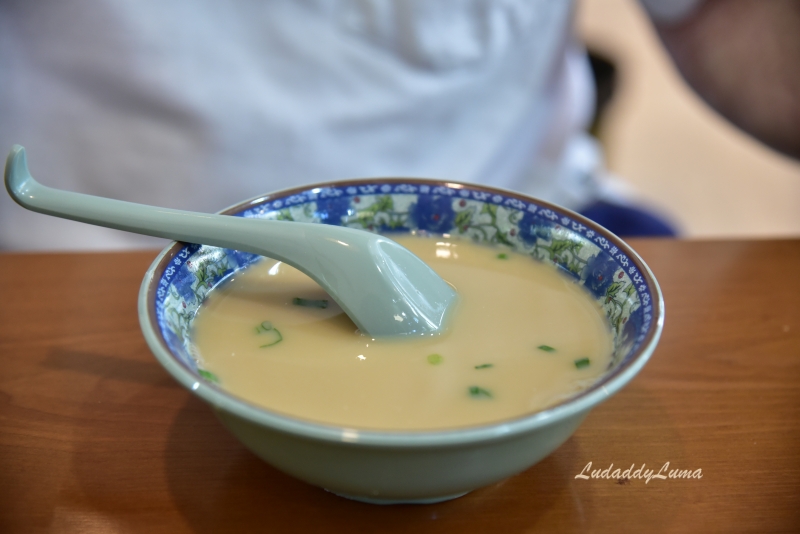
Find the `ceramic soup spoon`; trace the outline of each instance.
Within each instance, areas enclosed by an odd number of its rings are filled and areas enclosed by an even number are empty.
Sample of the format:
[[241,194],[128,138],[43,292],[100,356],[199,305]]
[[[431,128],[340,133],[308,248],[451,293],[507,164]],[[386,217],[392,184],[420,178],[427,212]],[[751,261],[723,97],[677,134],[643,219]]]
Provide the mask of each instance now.
[[308,275],[330,294],[361,331],[373,337],[434,334],[443,331],[448,314],[457,299],[455,291],[418,257],[390,239],[364,231],[331,225],[256,219],[182,211],[143,205],[53,189],[37,183],[29,174],[24,147],[13,146],[5,166],[5,184],[10,195],[18,204],[32,211],[101,226],[147,235],[238,250],[265,256],[287,263]]

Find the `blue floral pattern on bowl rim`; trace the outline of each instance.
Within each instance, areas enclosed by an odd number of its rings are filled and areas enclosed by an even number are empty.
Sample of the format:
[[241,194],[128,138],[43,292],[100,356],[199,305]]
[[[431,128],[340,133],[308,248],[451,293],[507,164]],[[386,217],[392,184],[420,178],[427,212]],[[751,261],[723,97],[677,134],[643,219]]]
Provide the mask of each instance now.
[[[654,298],[654,280],[644,264],[626,244],[597,225],[577,214],[542,201],[507,191],[489,189],[476,184],[393,178],[339,182],[335,185],[310,186],[269,195],[245,202],[222,212],[233,216],[336,224],[384,233],[417,231],[471,239],[516,251],[553,265],[582,285],[599,301],[613,329],[615,347],[610,369],[618,369],[635,358],[637,352],[657,330],[653,320],[664,312],[654,308],[663,305]],[[208,382],[215,378],[202,370],[202,359],[190,341],[191,320],[208,292],[232,273],[257,261],[258,255],[194,244],[178,243],[173,245],[155,278],[157,282],[151,304],[155,309],[156,325],[168,350],[195,375]],[[606,381],[602,378],[591,390]]]

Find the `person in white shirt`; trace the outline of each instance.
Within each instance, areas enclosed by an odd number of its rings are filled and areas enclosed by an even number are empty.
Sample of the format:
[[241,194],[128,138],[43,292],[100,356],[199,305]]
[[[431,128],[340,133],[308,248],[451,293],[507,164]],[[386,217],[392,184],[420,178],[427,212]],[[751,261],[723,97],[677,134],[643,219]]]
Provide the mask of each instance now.
[[[608,214],[608,186],[599,148],[584,132],[593,111],[593,84],[585,52],[572,36],[573,2],[566,0],[363,0],[185,1],[64,0],[47,2],[7,1],[0,4],[0,147],[18,143],[27,147],[32,174],[45,184],[64,189],[173,208],[213,212],[241,200],[275,190],[334,179],[382,176],[421,176],[482,183],[524,192],[587,213],[600,206],[599,218]],[[29,213],[4,196],[0,197],[0,249],[120,249],[158,245],[154,239]],[[656,18],[671,26],[693,16],[702,0],[642,0]],[[611,203],[609,209],[631,210],[637,225],[640,210]]]

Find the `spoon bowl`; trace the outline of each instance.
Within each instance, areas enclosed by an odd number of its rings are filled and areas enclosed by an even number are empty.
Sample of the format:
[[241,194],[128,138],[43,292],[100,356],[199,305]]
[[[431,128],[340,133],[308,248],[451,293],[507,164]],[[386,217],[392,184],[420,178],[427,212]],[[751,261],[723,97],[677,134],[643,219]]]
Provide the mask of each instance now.
[[28,170],[25,149],[17,144],[8,156],[5,171],[6,188],[13,199],[27,209],[49,215],[146,235],[237,250],[270,257],[284,262],[307,274],[329,293],[362,332],[373,337],[439,334],[446,328],[447,319],[457,300],[456,292],[417,256],[388,238],[362,230],[329,225],[235,217],[175,210],[120,201],[49,188],[35,181]]

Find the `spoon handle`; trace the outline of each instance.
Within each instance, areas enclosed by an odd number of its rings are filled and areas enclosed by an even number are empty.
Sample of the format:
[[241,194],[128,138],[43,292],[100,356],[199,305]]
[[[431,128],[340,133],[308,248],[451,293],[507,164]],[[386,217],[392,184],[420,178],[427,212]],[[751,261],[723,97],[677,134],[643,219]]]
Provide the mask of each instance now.
[[95,225],[162,238],[234,249],[265,255],[267,251],[252,241],[269,240],[269,256],[292,264],[297,263],[283,256],[283,245],[290,245],[294,252],[297,247],[297,239],[304,239],[303,224],[281,221],[257,221],[239,217],[191,212],[145,205],[55,189],[40,184],[31,175],[28,169],[25,148],[15,144],[6,164],[5,175],[6,188],[13,199],[22,206],[33,211]]

